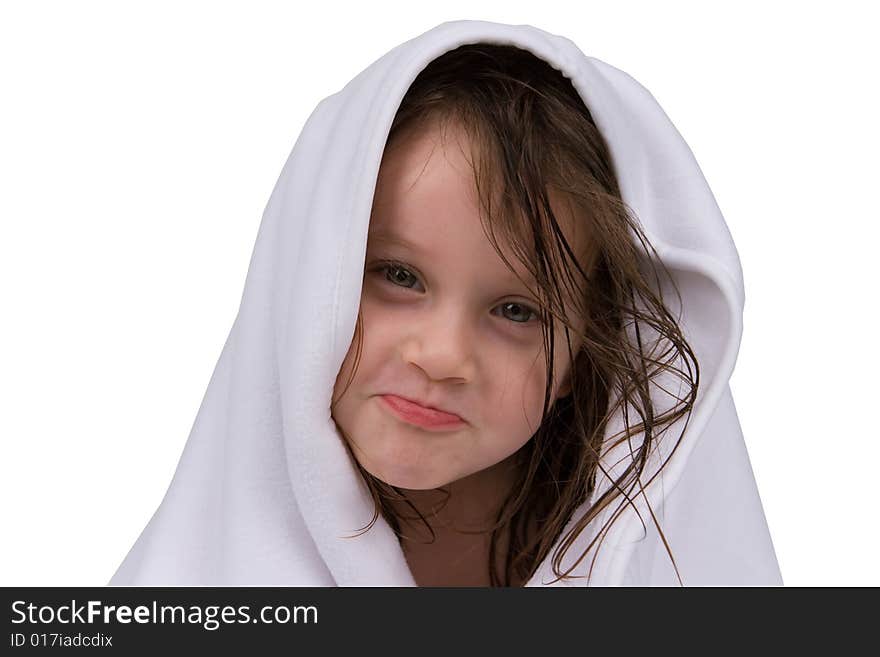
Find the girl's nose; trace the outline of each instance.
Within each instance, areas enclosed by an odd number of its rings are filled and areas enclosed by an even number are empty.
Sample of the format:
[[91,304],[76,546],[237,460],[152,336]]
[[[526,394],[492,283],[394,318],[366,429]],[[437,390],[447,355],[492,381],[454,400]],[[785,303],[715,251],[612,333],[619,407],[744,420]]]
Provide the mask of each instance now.
[[458,379],[462,382],[471,381],[474,377],[476,345],[473,334],[473,330],[463,312],[451,311],[447,309],[439,308],[433,312],[426,312],[424,321],[418,323],[406,337],[401,349],[404,360],[419,367],[433,380]]

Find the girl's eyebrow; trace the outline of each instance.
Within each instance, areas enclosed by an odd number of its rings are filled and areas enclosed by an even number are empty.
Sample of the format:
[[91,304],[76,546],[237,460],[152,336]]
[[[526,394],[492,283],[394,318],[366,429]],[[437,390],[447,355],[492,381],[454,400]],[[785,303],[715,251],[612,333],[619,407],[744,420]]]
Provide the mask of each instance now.
[[393,233],[382,230],[369,231],[368,238],[368,243],[381,243],[387,245],[399,246],[417,252],[424,253],[428,251],[421,246]]
[[[398,246],[420,254],[425,254],[429,253],[429,249],[423,247],[401,236],[386,230],[377,229],[368,233],[368,243],[373,244],[380,243],[384,245]],[[506,270],[503,275],[505,282],[509,284],[516,284],[521,282],[513,273]],[[527,271],[522,274],[527,285],[534,285],[536,281],[532,273]]]

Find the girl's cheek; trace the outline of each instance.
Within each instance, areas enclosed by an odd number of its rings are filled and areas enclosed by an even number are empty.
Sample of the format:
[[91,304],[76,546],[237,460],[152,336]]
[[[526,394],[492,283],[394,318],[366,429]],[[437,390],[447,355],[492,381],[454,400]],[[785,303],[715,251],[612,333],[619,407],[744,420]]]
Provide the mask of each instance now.
[[381,301],[374,297],[364,296],[361,302],[361,312],[363,317],[364,343],[364,349],[370,352],[364,356],[370,355],[380,358],[388,358],[388,350],[393,349],[406,339],[409,328],[419,319],[412,309],[408,310],[400,305]]
[[369,294],[365,293],[362,297],[361,304],[365,328],[382,326],[387,327],[401,324],[401,318],[405,315],[402,305],[389,302],[380,298],[374,294]]

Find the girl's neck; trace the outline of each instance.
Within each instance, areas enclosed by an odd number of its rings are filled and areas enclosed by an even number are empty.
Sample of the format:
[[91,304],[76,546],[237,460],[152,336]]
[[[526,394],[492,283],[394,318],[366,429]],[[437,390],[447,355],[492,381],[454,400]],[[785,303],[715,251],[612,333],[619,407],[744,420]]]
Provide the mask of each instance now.
[[[425,518],[433,530],[434,539],[411,507],[402,501],[394,502],[393,506],[397,514],[408,519],[401,522],[401,545],[417,585],[422,586],[487,586],[491,584],[488,567],[492,529],[504,501],[509,495],[518,475],[514,455],[491,467],[463,478],[444,487],[450,494],[449,498],[443,490],[405,490],[407,498]],[[496,554],[497,565],[503,566],[507,551],[507,531],[501,534]]]

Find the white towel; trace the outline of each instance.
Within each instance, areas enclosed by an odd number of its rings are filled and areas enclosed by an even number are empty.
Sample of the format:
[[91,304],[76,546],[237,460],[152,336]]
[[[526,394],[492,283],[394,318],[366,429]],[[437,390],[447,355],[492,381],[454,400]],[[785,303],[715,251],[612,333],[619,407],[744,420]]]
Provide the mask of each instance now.
[[[337,431],[328,411],[334,382],[355,332],[372,199],[389,126],[410,83],[430,61],[460,45],[481,42],[516,45],[545,60],[572,81],[610,148],[622,194],[682,292],[681,324],[701,366],[699,392],[683,441],[659,476],[612,525],[593,563],[590,585],[678,585],[679,581],[645,504],[650,500],[685,585],[781,585],[781,578],[729,388],[741,338],[744,289],[739,259],[727,226],[691,151],[651,94],[626,73],[582,53],[572,41],[530,26],[458,20],[442,24],[388,52],[315,108],[290,154],[264,211],[237,316],[216,366],[173,479],[162,502],[109,584],[114,585],[220,585],[411,586],[416,584],[395,534],[382,518],[356,539],[346,538],[373,518],[373,502]],[[548,557],[528,582],[539,587],[555,579]],[[594,520],[577,542],[583,546],[607,519],[607,512]],[[605,465],[615,464],[625,451],[605,453]],[[552,585],[583,585],[586,581],[563,579]],[[619,416],[607,432],[621,429]],[[590,558],[575,573],[586,573]],[[657,467],[658,452],[646,471]],[[600,477],[597,492],[609,484]]]

